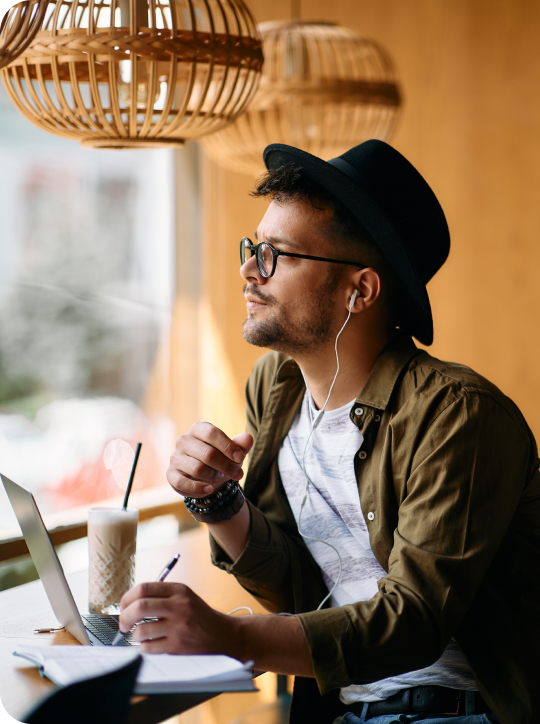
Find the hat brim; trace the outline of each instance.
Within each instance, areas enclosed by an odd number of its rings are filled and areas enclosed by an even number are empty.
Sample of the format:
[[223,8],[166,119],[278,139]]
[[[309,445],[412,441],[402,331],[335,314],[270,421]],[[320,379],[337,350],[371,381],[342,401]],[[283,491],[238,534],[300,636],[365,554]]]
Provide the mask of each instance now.
[[329,163],[300,149],[281,144],[271,144],[264,151],[263,158],[267,169],[272,170],[289,163],[294,163],[302,168],[302,172],[339,200],[358,220],[379,248],[393,269],[407,295],[407,311],[405,328],[424,345],[430,345],[433,340],[433,321],[430,303],[425,285],[418,276],[408,257],[400,234],[386,214],[367,194],[360,184],[343,172]]

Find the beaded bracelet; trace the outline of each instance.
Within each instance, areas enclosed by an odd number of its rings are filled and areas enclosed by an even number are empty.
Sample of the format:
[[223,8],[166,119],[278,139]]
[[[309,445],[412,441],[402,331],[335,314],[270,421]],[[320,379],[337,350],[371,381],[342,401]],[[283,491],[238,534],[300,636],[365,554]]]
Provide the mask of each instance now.
[[230,478],[219,490],[204,498],[195,498],[185,497],[186,504],[191,503],[193,504],[203,512],[208,508],[212,507],[217,503],[225,499],[230,494],[236,492],[236,488],[238,487],[238,483]]
[[229,480],[220,490],[204,499],[198,498],[184,497],[184,501],[189,512],[195,520],[209,524],[228,520],[241,510],[245,500],[242,489],[236,481]]

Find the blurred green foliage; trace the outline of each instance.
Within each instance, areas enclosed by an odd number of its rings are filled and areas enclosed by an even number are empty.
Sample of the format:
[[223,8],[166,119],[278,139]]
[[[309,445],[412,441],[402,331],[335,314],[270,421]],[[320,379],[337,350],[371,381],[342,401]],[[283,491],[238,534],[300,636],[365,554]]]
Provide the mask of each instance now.
[[37,386],[36,381],[30,376],[26,375],[14,376],[6,374],[0,359],[0,404],[32,396],[36,392]]
[[25,555],[5,562],[0,563],[0,592],[38,579],[39,577],[33,562],[29,555]]

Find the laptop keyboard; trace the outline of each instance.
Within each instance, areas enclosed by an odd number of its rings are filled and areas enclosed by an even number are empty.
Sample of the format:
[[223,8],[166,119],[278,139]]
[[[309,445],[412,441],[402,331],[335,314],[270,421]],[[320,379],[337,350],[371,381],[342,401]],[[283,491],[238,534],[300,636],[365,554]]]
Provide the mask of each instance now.
[[[83,620],[86,628],[94,635],[98,638],[101,643],[105,645],[111,645],[114,638],[119,629],[118,616],[109,615],[87,614],[81,614]],[[123,638],[115,645],[119,646],[138,645],[138,642],[132,641],[132,632],[123,635]]]

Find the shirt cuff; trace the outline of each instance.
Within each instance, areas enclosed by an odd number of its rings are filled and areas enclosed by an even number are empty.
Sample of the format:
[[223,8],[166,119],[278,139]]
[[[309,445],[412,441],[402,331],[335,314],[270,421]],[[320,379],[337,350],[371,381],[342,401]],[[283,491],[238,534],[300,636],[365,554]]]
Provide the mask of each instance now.
[[347,666],[356,668],[356,660],[359,646],[359,642],[346,607],[339,607],[297,614],[297,617],[302,627],[312,661],[314,675],[321,694],[323,695],[334,689],[350,685],[354,681],[351,670]]

